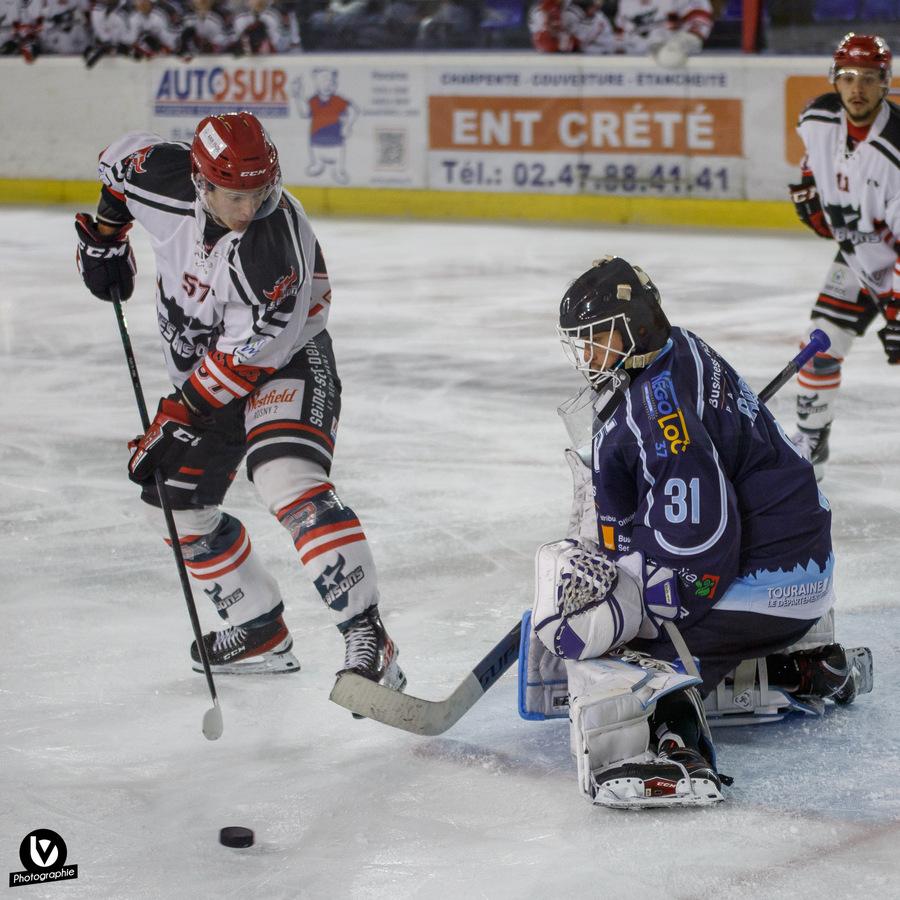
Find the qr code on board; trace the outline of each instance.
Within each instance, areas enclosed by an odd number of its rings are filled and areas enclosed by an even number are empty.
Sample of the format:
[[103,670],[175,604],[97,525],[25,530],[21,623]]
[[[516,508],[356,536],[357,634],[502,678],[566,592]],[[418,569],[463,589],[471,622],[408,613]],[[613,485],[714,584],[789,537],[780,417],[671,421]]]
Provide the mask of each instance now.
[[375,163],[378,169],[405,169],[407,162],[407,133],[403,130],[397,130],[375,129],[376,158]]

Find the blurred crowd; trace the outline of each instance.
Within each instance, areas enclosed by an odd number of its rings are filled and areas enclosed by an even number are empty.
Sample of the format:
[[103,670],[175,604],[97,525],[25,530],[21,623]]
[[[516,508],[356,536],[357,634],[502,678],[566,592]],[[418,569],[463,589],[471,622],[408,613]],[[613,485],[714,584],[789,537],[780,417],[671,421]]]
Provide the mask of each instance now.
[[0,55],[20,55],[30,62],[42,54],[81,54],[89,66],[108,55],[144,59],[166,54],[189,58],[201,54],[251,55],[295,53],[307,50],[455,49],[482,46],[481,26],[487,0],[0,0]]
[[558,0],[538,0],[529,12],[529,27],[535,49],[544,52],[578,52],[588,54],[651,54],[662,66],[673,67],[683,65],[688,56],[699,53],[713,28],[714,10],[710,0]]

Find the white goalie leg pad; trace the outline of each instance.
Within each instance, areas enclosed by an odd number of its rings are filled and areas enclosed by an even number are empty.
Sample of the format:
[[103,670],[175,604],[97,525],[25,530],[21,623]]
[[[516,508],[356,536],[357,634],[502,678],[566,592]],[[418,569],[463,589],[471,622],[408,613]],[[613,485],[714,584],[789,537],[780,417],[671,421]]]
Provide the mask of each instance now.
[[654,758],[649,749],[650,734],[648,721],[657,701],[668,693],[698,684],[699,679],[676,672],[668,665],[654,661],[653,669],[611,658],[578,661],[566,660],[570,697],[570,746],[576,762],[580,790],[585,797],[594,803],[596,792],[595,773],[619,762],[647,762]]
[[569,659],[588,659],[602,656],[635,636],[640,629],[644,616],[641,587],[632,575],[617,567],[615,563],[603,554],[570,539],[545,544],[537,549],[535,564],[535,597],[532,618],[535,633],[548,649],[557,656]]
[[564,660],[550,652],[536,636],[531,626],[531,610],[523,615],[519,663],[518,702],[520,716],[527,720],[538,720],[569,717],[569,699],[567,677]]
[[[821,715],[822,709],[813,702],[801,701],[781,688],[769,686],[766,658],[759,658],[744,661],[723,679],[705,699],[704,704],[709,723],[713,727],[754,724],[778,721],[791,712],[800,712],[811,715]],[[780,652],[787,655],[794,652],[819,648],[835,642],[834,611],[832,606],[801,639]]]
[[769,685],[767,667],[765,657],[744,661],[724,679],[704,698],[704,709],[709,725],[715,727],[761,724],[780,720],[788,713],[794,711],[816,714],[813,706],[801,703],[782,690]]

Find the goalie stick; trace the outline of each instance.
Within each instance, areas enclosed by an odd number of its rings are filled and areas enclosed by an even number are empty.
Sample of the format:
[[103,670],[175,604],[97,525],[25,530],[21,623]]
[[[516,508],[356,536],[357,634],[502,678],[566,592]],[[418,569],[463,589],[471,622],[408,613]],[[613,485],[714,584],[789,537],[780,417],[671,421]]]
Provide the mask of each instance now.
[[[443,700],[428,700],[394,690],[352,672],[340,673],[330,694],[330,700],[356,714],[414,734],[432,736],[443,733],[458,721],[508,669],[517,658],[521,634],[520,620],[466,676],[449,697]],[[823,331],[817,329],[811,333],[809,342],[757,396],[765,403],[813,356],[828,349],[831,341]]]
[[809,340],[800,352],[780,371],[776,377],[759,392],[758,397],[764,404],[817,353],[826,351],[830,346],[830,340],[826,333],[820,329],[816,329],[811,332]]

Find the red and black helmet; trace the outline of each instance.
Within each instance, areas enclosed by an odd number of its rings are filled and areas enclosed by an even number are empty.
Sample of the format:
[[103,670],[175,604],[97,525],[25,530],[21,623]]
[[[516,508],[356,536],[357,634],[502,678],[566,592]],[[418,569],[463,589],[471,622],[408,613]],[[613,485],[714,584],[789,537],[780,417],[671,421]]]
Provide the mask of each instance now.
[[889,86],[891,79],[892,54],[888,45],[882,38],[876,35],[858,35],[851,32],[844,37],[835,51],[829,77],[833,84],[837,75],[844,68],[862,68],[875,69],[879,71],[885,84]]
[[256,215],[259,219],[273,211],[281,198],[282,180],[277,150],[259,120],[250,112],[242,111],[206,117],[198,124],[191,146],[192,175],[199,195],[203,198],[210,185],[220,188],[242,191],[268,189],[269,193]]

